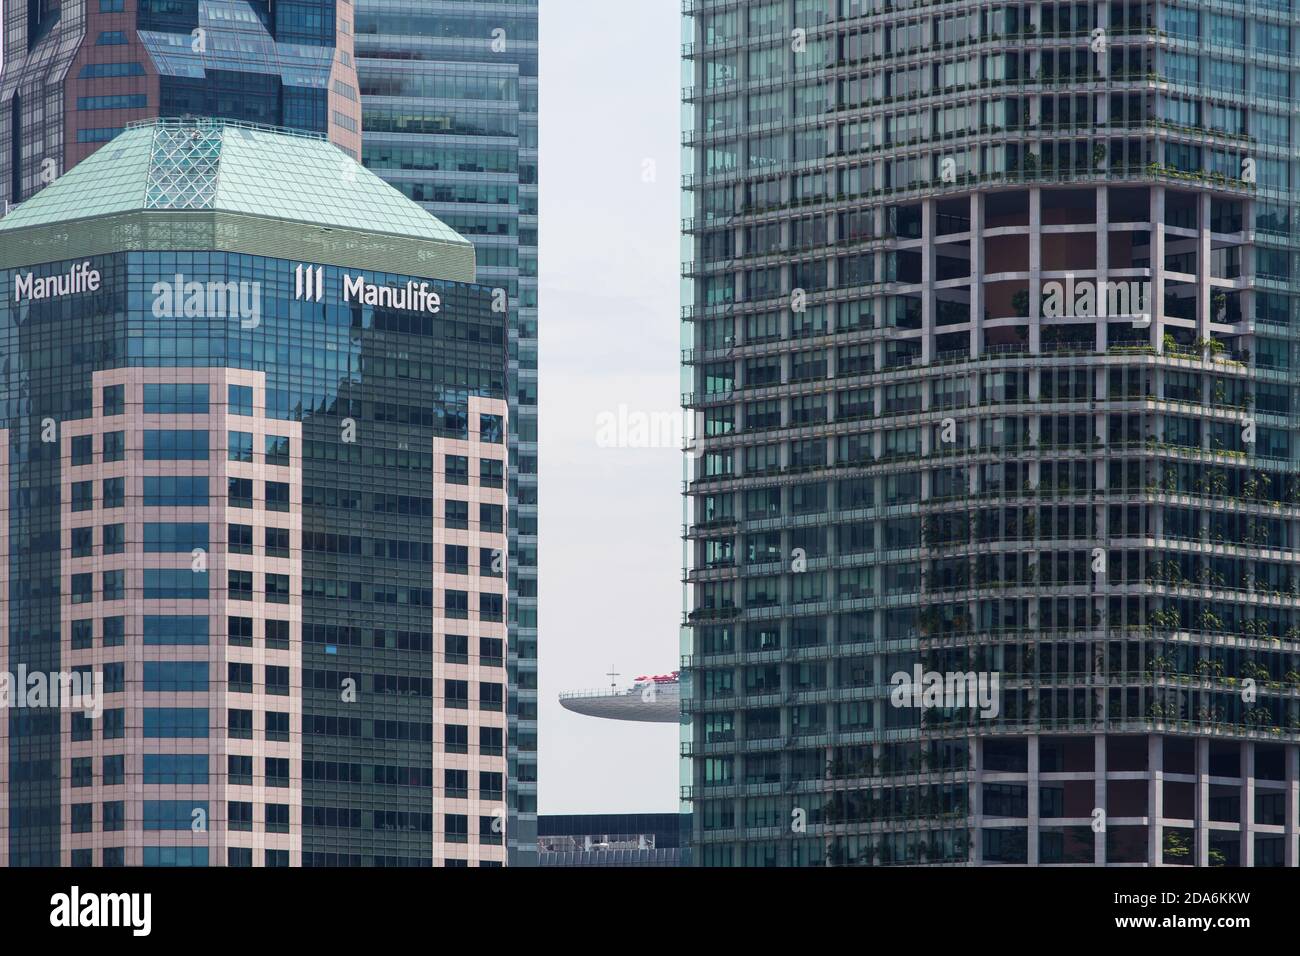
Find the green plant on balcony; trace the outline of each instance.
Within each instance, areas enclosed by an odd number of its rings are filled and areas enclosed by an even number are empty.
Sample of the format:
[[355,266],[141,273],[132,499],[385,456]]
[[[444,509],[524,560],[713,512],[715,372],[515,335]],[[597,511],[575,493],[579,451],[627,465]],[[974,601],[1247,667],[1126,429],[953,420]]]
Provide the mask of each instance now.
[[1272,713],[1269,708],[1262,706],[1256,706],[1246,713],[1246,720],[1248,725],[1258,727],[1275,726]]
[[942,620],[941,615],[938,608],[931,606],[922,611],[918,617],[919,626],[922,634],[927,635],[931,634],[938,630]]
[[1266,683],[1270,681],[1270,673],[1268,669],[1257,662],[1252,660],[1247,660],[1241,665],[1240,672],[1241,679],[1252,679],[1257,681]]
[[1197,338],[1194,343],[1194,348],[1204,356],[1216,358],[1224,352],[1227,347],[1220,341],[1213,338]]
[[1176,710],[1172,704],[1154,701],[1149,704],[1147,711],[1148,718],[1158,720],[1171,719],[1176,716]]
[[1191,848],[1188,839],[1177,831],[1166,829],[1164,833],[1163,856],[1164,861],[1187,862],[1191,855]]
[[1011,304],[1013,312],[1017,317],[1025,318],[1029,316],[1030,295],[1027,289],[1019,289],[1011,296]]
[[1222,708],[1218,706],[1202,705],[1197,712],[1197,718],[1199,722],[1203,724],[1216,725],[1222,721]]
[[1227,304],[1227,298],[1226,294],[1222,292],[1218,292],[1212,298],[1212,316],[1213,320],[1221,323],[1226,320]]
[[1175,608],[1170,607],[1154,610],[1151,615],[1151,621],[1154,627],[1164,628],[1175,630],[1180,626],[1180,612]]
[[1203,631],[1223,631],[1223,621],[1207,606],[1201,612],[1200,617],[1195,620]]
[[1204,679],[1208,679],[1214,677],[1221,677],[1224,671],[1224,667],[1221,660],[1202,657],[1196,664],[1194,668],[1195,673],[1200,677]]

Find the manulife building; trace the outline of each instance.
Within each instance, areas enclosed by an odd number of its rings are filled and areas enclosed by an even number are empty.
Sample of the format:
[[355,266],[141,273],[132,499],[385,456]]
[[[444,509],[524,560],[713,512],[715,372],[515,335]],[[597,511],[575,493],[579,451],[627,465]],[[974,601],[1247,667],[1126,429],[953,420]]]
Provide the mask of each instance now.
[[[12,699],[0,725],[0,866],[495,866],[505,862],[506,831],[506,318],[475,278],[474,246],[320,137],[214,120],[160,120],[134,125],[5,217],[0,225],[0,663]],[[32,694],[35,686],[94,688],[78,697]]]

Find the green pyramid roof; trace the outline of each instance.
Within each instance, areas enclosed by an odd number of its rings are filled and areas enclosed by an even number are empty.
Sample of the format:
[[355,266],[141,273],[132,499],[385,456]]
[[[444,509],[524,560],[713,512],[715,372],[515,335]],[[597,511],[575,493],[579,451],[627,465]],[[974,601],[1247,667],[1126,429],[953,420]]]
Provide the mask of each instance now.
[[[60,236],[73,244],[66,255],[43,255],[41,262],[89,254],[83,234],[101,232],[86,220],[144,218],[153,225],[150,242],[127,243],[129,248],[164,248],[166,234],[192,248],[195,223],[211,223],[216,247],[267,255],[310,256],[313,250],[293,247],[294,240],[318,247],[315,261],[347,260],[338,264],[473,282],[473,244],[321,137],[217,120],[157,120],[132,126],[0,220],[0,263],[13,266],[14,241],[32,231],[51,239]],[[243,238],[252,240],[250,249],[242,247],[233,225],[243,223]],[[358,251],[363,259],[375,259],[375,252],[388,254],[380,263],[357,262]],[[279,253],[262,248],[269,240],[281,248]],[[166,229],[170,221],[182,228]]]

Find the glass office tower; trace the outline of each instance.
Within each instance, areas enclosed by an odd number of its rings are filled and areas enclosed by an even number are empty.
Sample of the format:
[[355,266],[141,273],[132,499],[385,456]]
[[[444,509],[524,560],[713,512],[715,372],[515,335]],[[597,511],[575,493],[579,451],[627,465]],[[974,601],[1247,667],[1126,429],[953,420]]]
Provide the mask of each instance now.
[[320,139],[227,122],[158,120],[128,130],[0,221],[0,607],[3,672],[99,675],[103,687],[97,710],[12,705],[0,723],[0,766],[7,810],[0,818],[0,865],[496,866],[506,861],[506,326],[488,287],[475,284],[473,245]]
[[536,862],[538,518],[537,378],[538,124],[537,0],[503,3],[411,2],[407,0],[357,0],[356,39],[364,131],[362,163],[473,242],[478,255],[478,282],[494,289],[494,306],[508,315],[510,332],[509,398],[511,410],[510,550],[514,559],[509,581],[511,609],[509,661],[510,856],[513,864],[531,865]]
[[211,116],[322,133],[355,159],[360,155],[360,108],[352,49],[352,0],[30,0],[5,3],[3,33],[3,72],[0,76],[0,214],[34,194],[119,133],[130,122],[152,117]]
[[1087,864],[1296,866],[1300,767],[1300,449],[1296,434],[1296,195],[1297,12],[1289,0],[1250,2],[916,2],[912,0],[686,0],[684,81],[686,160],[684,398],[699,425],[688,474],[683,796],[693,810],[694,862],[704,865]]

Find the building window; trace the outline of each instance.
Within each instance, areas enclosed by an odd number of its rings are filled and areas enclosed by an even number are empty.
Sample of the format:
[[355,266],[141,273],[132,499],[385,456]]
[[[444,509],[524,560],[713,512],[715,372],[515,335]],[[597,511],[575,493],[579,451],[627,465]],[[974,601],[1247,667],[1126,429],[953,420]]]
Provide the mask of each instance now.
[[290,466],[290,439],[284,436],[264,435],[265,460],[267,465],[284,466]]
[[449,634],[444,636],[444,647],[447,663],[463,664],[468,662],[468,655],[469,639],[467,635],[459,635]]
[[119,385],[104,386],[102,393],[102,414],[107,417],[124,414],[125,400],[125,385]]
[[450,529],[467,530],[469,523],[469,506],[468,502],[447,499],[445,503],[445,525]]
[[101,623],[102,633],[102,646],[107,647],[123,646],[125,640],[125,619],[122,615],[103,618]]
[[102,441],[102,457],[104,462],[115,462],[125,460],[125,444],[124,431],[104,432],[101,437]]
[[89,481],[73,482],[71,489],[71,511],[76,512],[81,512],[92,510],[94,505],[94,481]]
[[77,97],[77,110],[84,111],[122,109],[141,109],[147,107],[147,94],[117,94],[115,95],[87,96]]
[[282,788],[290,786],[290,771],[288,758],[265,757],[265,774],[266,786]]
[[288,575],[267,573],[265,577],[265,600],[270,603],[288,604],[290,600],[290,579]]
[[93,573],[88,572],[71,575],[71,600],[73,604],[85,604],[93,601]]
[[228,460],[234,462],[253,463],[253,433],[238,431],[229,431],[228,436]]
[[234,831],[253,831],[253,806],[252,802],[234,801],[228,801],[228,810],[229,828]]
[[448,843],[468,843],[468,816],[457,814],[444,814],[444,822],[445,838]]
[[77,143],[99,143],[111,141],[123,131],[123,127],[101,127],[99,128],[83,128],[77,130]]
[[87,649],[93,646],[93,619],[88,619],[72,621],[71,630],[71,645],[73,650],[80,650]]
[[265,690],[268,695],[286,696],[290,695],[290,676],[288,667],[279,665],[265,665]]
[[82,435],[71,438],[71,465],[76,466],[92,464],[93,456],[93,435]]
[[[118,832],[124,830],[125,824],[125,806],[124,801],[109,801],[102,804],[103,817],[103,831],[108,832]],[[112,865],[107,862],[107,851],[105,851],[105,865]]]
[[444,569],[446,573],[464,575],[469,573],[469,556],[468,547],[457,545],[444,545]]
[[444,680],[444,692],[445,704],[448,708],[459,709],[468,709],[469,703],[468,681],[458,680]]
[[290,645],[290,625],[288,621],[267,619],[264,623],[265,631],[265,644],[268,649],[288,649]]
[[228,595],[230,600],[252,600],[253,592],[253,573],[249,571],[228,570]]
[[265,485],[266,500],[265,505],[267,511],[287,512],[290,510],[290,489],[287,483],[267,481]]
[[486,443],[500,444],[504,441],[503,419],[500,415],[479,415],[479,433],[480,441]]
[[469,599],[468,592],[459,590],[447,590],[445,594],[445,616],[454,619],[468,619],[469,613]]
[[253,554],[253,530],[252,526],[240,524],[228,524],[228,549],[230,553],[249,555]]
[[228,783],[236,785],[251,785],[253,781],[253,757],[246,755],[233,755],[228,755],[228,767],[227,771]]
[[503,707],[503,685],[499,683],[487,682],[479,682],[479,709],[485,711],[501,711]]
[[72,528],[71,533],[71,556],[75,558],[92,556],[94,527],[85,527],[83,528]]
[[464,725],[445,725],[444,751],[449,753],[468,754],[468,727]]
[[251,693],[253,689],[253,664],[245,662],[228,662],[227,682],[229,691],[235,693]]
[[228,620],[228,637],[230,645],[251,647],[253,642],[253,618],[230,616]]
[[102,758],[101,767],[102,785],[107,786],[121,785],[125,782],[124,763],[124,754],[106,755]]
[[209,589],[208,572],[191,570],[191,568],[143,568],[143,597],[147,600],[207,600]]
[[253,733],[253,714],[251,710],[243,709],[229,709],[228,716],[229,737],[240,739],[252,739]]
[[104,479],[102,484],[103,500],[103,507],[107,509],[124,508],[125,496],[125,477],[120,477]]
[[500,594],[482,593],[479,597],[480,608],[479,613],[480,620],[499,622],[504,621],[504,598]]
[[107,601],[123,600],[125,596],[125,570],[114,570],[102,572],[102,600]]
[[205,461],[209,459],[209,436],[206,430],[177,429],[173,430],[149,429],[144,431],[144,461]]
[[449,455],[445,457],[445,479],[448,484],[469,485],[469,457]]
[[288,741],[290,732],[289,723],[289,714],[285,712],[278,712],[268,711],[265,716],[265,739],[272,741]]
[[102,525],[102,550],[105,555],[119,554],[125,551],[125,524]]
[[253,390],[251,386],[233,385],[228,385],[228,412],[233,415],[248,416],[253,416]]
[[499,459],[482,458],[480,462],[480,484],[485,487],[502,488],[504,483],[504,463]]
[[266,527],[264,531],[264,542],[265,554],[270,557],[281,557],[288,558],[290,554],[290,544],[289,529]]
[[482,503],[479,506],[479,515],[480,531],[499,533],[504,530],[504,510],[502,506]]
[[228,489],[227,494],[229,507],[253,508],[253,479],[230,477],[228,481]]
[[449,768],[444,770],[444,796],[449,799],[468,799],[468,770]]

